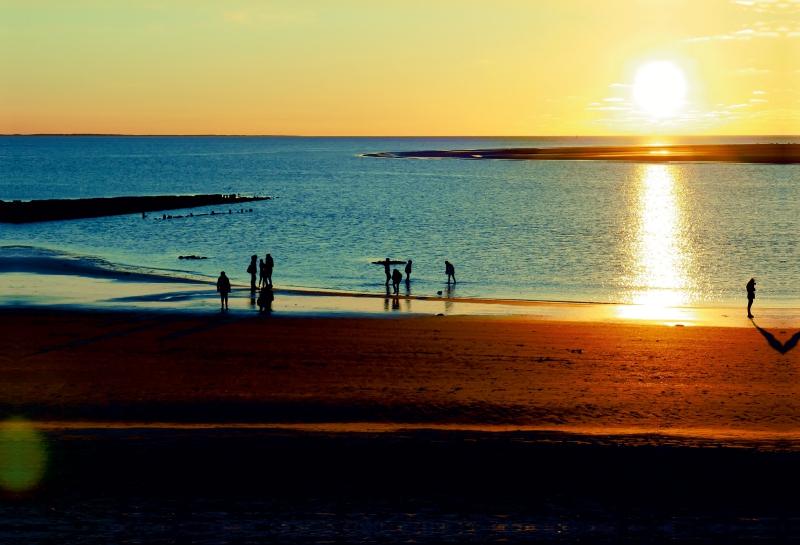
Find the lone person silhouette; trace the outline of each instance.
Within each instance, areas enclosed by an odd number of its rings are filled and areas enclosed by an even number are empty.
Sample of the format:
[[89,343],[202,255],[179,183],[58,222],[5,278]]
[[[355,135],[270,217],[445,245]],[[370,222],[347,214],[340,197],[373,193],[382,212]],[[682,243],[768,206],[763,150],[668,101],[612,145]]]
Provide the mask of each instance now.
[[390,259],[387,257],[384,263],[384,264],[386,279],[385,285],[388,286],[391,278],[390,263]]
[[754,278],[751,278],[746,285],[748,304],[747,311],[748,309],[748,318],[752,318],[754,317],[751,313],[751,307],[755,298],[755,293],[756,289],[755,287],[756,283]]
[[410,275],[412,271],[412,260],[409,259],[405,267],[406,281],[407,285],[409,283],[410,279]]
[[452,276],[452,279],[453,283],[456,283],[455,272],[454,267],[449,261],[445,261],[445,270],[447,277],[447,283],[450,284],[450,280]]
[[251,258],[250,264],[247,269],[247,271],[251,276],[251,292],[256,292],[256,273],[258,272],[257,263],[257,259],[258,259],[257,255],[252,255]]
[[395,296],[396,295],[399,295],[399,287],[402,280],[402,273],[398,269],[394,269],[391,277]]
[[217,284],[217,291],[219,292],[221,299],[221,309],[225,309],[228,308],[228,296],[231,290],[230,282],[224,271],[222,271],[218,279]]
[[274,267],[274,261],[271,254],[267,253],[265,258],[266,274],[265,278],[267,283],[271,286],[273,285],[272,278],[272,274]]

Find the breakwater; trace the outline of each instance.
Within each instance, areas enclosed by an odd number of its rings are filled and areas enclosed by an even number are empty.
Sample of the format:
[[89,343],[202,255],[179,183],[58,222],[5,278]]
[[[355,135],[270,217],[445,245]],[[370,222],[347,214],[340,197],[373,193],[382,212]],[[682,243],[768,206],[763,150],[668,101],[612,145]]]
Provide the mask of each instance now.
[[213,194],[199,195],[131,196],[107,198],[35,200],[31,201],[0,201],[0,222],[17,224],[48,221],[54,221],[131,214],[143,214],[151,212],[216,205],[232,205],[247,202],[267,200],[272,197]]

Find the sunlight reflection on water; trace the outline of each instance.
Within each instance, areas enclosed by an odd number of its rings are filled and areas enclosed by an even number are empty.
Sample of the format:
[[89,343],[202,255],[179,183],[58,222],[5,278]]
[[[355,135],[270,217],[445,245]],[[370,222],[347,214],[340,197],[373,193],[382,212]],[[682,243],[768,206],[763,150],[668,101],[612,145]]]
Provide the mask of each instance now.
[[631,199],[632,220],[629,224],[628,273],[630,290],[626,295],[626,301],[653,309],[695,304],[695,270],[686,209],[688,205],[689,192],[684,181],[671,165],[637,165]]

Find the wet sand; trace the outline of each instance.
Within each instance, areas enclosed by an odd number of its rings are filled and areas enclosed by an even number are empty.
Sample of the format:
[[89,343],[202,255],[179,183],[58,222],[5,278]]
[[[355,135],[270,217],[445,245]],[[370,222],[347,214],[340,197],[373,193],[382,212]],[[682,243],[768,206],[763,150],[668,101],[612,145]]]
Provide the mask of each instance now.
[[800,435],[798,431],[796,330],[747,327],[683,327],[646,322],[579,322],[516,316],[261,316],[248,312],[223,313],[83,310],[35,307],[0,311],[5,343],[0,353],[0,396],[3,415],[24,417],[18,425],[39,437],[20,442],[0,429],[0,481],[10,459],[27,460],[34,446],[47,456],[43,474],[25,490],[0,490],[0,537],[6,541],[85,542],[184,540],[196,542],[479,542],[577,539],[613,543],[703,538],[713,541],[754,537],[784,539],[800,531],[796,490],[800,483]]
[[647,324],[559,322],[523,317],[427,316],[376,318],[258,316],[251,314],[217,314],[213,315],[87,312],[33,312],[0,314],[0,324],[8,339],[1,360],[3,409],[35,420],[218,423],[299,424],[383,423],[518,428],[589,433],[656,433],[727,439],[753,439],[791,444],[800,439],[797,374],[796,330],[718,327],[681,327]]
[[[578,539],[612,543],[685,539],[730,540],[752,537],[784,539],[800,531],[796,490],[800,482],[795,331],[738,327],[679,327],[650,323],[574,322],[523,317],[449,316],[338,317],[67,310],[35,308],[0,312],[0,324],[6,341],[0,354],[0,396],[3,414],[23,416],[38,434],[48,461],[42,478],[26,491],[0,491],[0,537],[7,541],[86,542],[184,540],[197,542],[442,541],[474,542]],[[0,434],[0,463],[20,447]]]
[[519,148],[456,150],[425,150],[419,151],[366,153],[365,157],[395,158],[440,159],[446,158],[476,160],[495,159],[518,160],[595,160],[657,163],[672,162],[722,162],[745,163],[792,164],[800,163],[800,144],[726,144],[724,145],[602,146],[535,148]]

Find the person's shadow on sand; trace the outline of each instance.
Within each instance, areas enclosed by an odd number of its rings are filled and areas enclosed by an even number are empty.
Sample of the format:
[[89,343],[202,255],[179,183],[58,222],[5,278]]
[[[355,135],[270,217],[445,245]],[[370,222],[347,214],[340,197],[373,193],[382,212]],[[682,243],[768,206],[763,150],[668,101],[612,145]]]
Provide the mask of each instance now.
[[764,336],[771,347],[782,354],[786,354],[796,346],[800,340],[800,332],[795,333],[786,343],[782,343],[775,338],[772,334],[756,325],[752,318],[751,321],[758,331]]

